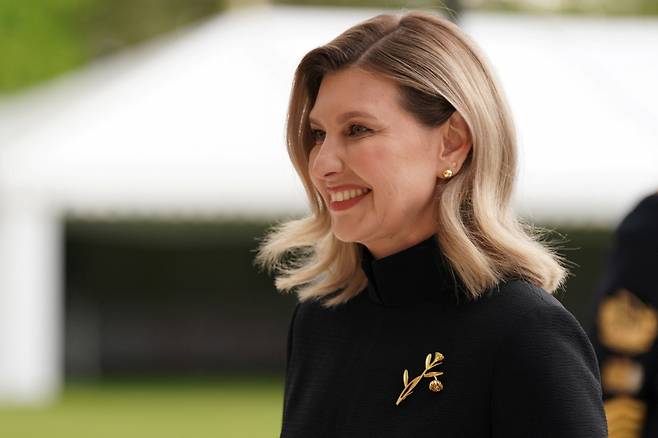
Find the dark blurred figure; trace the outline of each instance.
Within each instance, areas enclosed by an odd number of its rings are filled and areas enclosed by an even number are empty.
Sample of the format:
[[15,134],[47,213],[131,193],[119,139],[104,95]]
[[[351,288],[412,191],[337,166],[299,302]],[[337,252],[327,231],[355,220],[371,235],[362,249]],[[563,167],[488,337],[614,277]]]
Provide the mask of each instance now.
[[602,388],[610,438],[621,438],[658,437],[658,345],[656,338],[658,331],[658,192],[643,199],[623,220],[617,229],[602,280],[593,303],[594,321],[588,333],[595,348],[601,369]]

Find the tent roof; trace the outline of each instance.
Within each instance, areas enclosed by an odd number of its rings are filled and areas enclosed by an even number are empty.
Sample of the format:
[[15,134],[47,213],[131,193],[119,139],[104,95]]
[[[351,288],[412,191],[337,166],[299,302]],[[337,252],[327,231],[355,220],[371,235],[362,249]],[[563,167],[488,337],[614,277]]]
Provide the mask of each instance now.
[[[0,104],[0,191],[8,195],[31,196],[81,215],[111,212],[166,214],[177,211],[247,216],[296,214],[307,210],[305,194],[288,159],[284,139],[285,116],[293,71],[305,52],[332,39],[348,27],[383,10],[266,6],[227,12],[201,24],[102,61]],[[521,144],[519,181],[515,201],[520,213],[539,221],[614,223],[642,196],[658,188],[658,87],[654,84],[658,73],[658,21],[654,19],[604,19],[465,13],[461,25],[481,45],[496,70],[512,108]]]

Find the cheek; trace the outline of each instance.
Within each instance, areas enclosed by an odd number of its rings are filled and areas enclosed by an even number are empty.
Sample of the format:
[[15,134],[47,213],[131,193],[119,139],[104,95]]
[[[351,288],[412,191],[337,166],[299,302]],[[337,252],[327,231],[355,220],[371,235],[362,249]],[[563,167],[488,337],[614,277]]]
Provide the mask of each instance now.
[[352,161],[354,170],[383,195],[388,196],[409,196],[419,192],[418,188],[422,188],[432,182],[435,175],[431,158],[427,154],[409,153],[414,151],[404,151],[405,153],[394,147],[383,147],[364,150],[358,156],[354,155]]
[[368,173],[363,175],[365,180],[369,183],[373,190],[372,197],[373,206],[375,210],[382,214],[390,215],[390,208],[396,209],[400,207],[400,203],[404,201],[404,190],[400,190],[400,183],[397,179],[397,175],[395,171],[395,163],[390,163],[373,159],[368,168]]
[[375,198],[383,208],[392,208],[410,213],[415,210],[425,208],[426,204],[433,198],[436,187],[435,171],[427,162],[399,162],[382,163],[376,170],[377,175]]

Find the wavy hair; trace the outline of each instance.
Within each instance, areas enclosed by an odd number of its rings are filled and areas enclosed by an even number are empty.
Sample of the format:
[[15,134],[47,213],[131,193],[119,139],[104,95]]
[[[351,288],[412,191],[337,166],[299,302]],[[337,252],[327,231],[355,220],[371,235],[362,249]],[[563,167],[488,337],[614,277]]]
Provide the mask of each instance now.
[[261,239],[255,261],[261,267],[276,272],[275,287],[282,292],[296,291],[299,300],[315,299],[330,307],[347,302],[365,288],[368,280],[360,265],[360,251],[357,243],[340,241],[332,234],[330,212],[309,177],[308,158],[313,142],[308,117],[325,74],[352,66],[389,78],[397,83],[402,97],[402,107],[427,126],[433,127],[443,123],[457,110],[469,127],[472,142],[469,154],[460,172],[444,183],[437,197],[435,216],[439,222],[436,234],[442,251],[462,285],[468,299],[477,299],[485,290],[508,278],[522,278],[552,293],[561,286],[567,274],[563,261],[547,243],[543,242],[539,229],[522,224],[512,211],[511,198],[516,174],[517,142],[509,107],[493,71],[481,50],[457,25],[430,12],[412,11],[401,15],[381,14],[353,26],[328,43],[312,50],[305,55],[295,71],[289,103],[286,136],[289,156],[306,190],[311,212],[307,217],[275,223]]

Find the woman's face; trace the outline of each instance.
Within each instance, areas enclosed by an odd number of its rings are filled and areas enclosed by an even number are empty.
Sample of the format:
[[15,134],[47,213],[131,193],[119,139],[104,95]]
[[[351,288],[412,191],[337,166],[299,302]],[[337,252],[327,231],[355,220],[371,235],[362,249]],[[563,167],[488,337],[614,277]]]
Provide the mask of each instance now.
[[[355,67],[350,67],[324,76],[314,105],[310,113],[310,124],[315,140],[309,156],[309,170],[313,184],[321,194],[331,214],[333,234],[340,240],[346,242],[359,242],[367,246],[376,258],[380,258],[417,243],[437,231],[433,216],[433,206],[438,174],[448,166],[439,158],[444,124],[433,129],[422,125],[400,106],[397,85],[388,79]],[[346,192],[355,197],[346,201],[332,200],[332,194]],[[368,192],[358,196],[357,189],[364,189]]]

